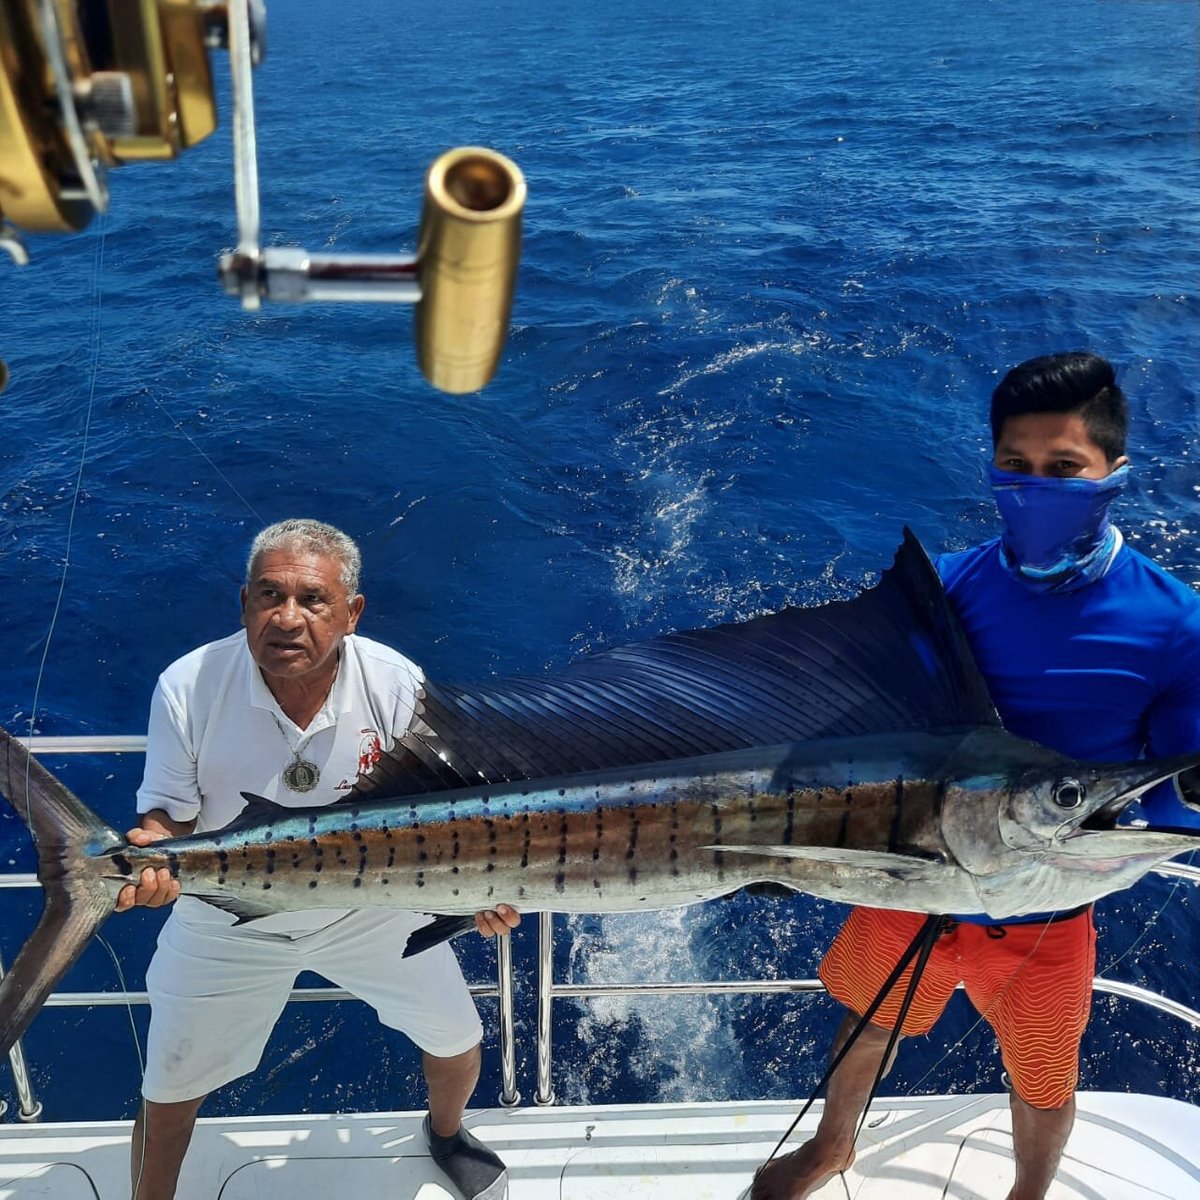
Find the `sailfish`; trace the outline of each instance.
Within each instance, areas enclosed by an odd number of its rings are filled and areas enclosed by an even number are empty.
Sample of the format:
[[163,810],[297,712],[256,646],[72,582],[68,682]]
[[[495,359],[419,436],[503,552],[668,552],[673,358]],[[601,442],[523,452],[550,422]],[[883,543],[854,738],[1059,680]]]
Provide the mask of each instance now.
[[249,921],[280,911],[383,905],[429,913],[438,919],[414,934],[408,953],[453,935],[466,915],[505,901],[527,911],[604,912],[686,906],[765,881],[830,899],[930,913],[987,913],[997,920],[1030,912],[1071,908],[1131,884],[1157,864],[1200,844],[1200,833],[1114,825],[1119,814],[1149,788],[1200,763],[1200,754],[1122,764],[1081,762],[1005,732],[935,569],[910,531],[879,583],[851,600],[789,609],[743,622],[672,633],[584,658],[559,672],[458,686],[424,682],[413,721],[346,797],[325,808],[290,809],[244,792],[247,807],[225,828],[133,847],[30,756],[20,742],[0,730],[0,789],[33,832],[46,910],[0,986],[0,1052],[11,1046],[114,907],[117,893],[146,867],[168,868],[183,890]]

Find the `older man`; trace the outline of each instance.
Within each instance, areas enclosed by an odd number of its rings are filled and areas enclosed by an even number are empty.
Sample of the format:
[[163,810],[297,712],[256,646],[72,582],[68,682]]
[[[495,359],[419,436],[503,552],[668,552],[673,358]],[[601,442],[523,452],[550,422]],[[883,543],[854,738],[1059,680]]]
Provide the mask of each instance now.
[[[152,700],[145,776],[137,798],[142,823],[127,835],[133,844],[226,826],[242,808],[244,790],[296,808],[335,802],[376,759],[383,745],[409,728],[421,679],[420,668],[388,647],[355,634],[365,602],[358,590],[360,552],[348,536],[318,521],[288,520],[264,529],[252,543],[241,601],[243,631],[199,648],[172,664],[161,676]],[[298,972],[313,969],[373,1006],[384,1024],[405,1032],[421,1049],[429,1101],[426,1131],[432,1155],[467,1200],[493,1200],[506,1192],[504,1163],[461,1127],[461,1118],[479,1077],[481,1024],[454,956],[445,944],[403,961],[406,937],[427,918],[396,911],[319,909],[276,915],[235,927],[231,915],[180,893],[169,872],[146,870],[137,886],[124,888],[117,909],[177,903],[163,930],[146,978],[152,1007],[142,1108],[132,1139],[133,1200],[172,1200],[200,1105],[211,1090],[254,1070]],[[475,918],[481,934],[507,933],[520,919],[514,910],[501,906]]]

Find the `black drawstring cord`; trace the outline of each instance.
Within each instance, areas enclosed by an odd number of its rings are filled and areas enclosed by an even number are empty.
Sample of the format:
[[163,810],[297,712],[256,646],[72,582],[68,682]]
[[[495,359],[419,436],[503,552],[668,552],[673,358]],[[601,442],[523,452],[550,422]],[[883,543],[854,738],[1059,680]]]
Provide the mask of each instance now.
[[875,1080],[863,1109],[856,1135],[860,1133],[869,1107],[884,1076],[923,971],[946,919],[941,916],[929,915],[926,919],[836,1055],[798,1114],[765,1161],[764,1166],[774,1158],[807,1113],[913,959],[917,959]]

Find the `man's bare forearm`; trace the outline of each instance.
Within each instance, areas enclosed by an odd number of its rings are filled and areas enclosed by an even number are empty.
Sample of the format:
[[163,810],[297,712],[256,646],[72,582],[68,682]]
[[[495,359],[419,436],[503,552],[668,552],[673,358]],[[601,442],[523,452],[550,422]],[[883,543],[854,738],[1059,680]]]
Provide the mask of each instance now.
[[175,821],[164,810],[155,809],[142,815],[140,821],[140,829],[166,837],[184,836],[193,832],[196,824],[196,818],[186,822]]

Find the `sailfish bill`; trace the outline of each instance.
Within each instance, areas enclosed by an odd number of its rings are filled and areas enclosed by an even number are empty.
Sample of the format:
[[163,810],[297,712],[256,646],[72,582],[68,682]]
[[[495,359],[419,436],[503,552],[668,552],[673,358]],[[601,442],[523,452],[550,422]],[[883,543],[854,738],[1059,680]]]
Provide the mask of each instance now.
[[41,921],[0,986],[0,1051],[13,1044],[113,907],[117,893],[147,866],[168,868],[182,890],[235,914],[240,923],[282,911],[383,905],[440,915],[410,941],[409,952],[453,935],[469,913],[504,902],[526,909],[600,913],[693,904],[764,880],[836,900],[925,912],[985,912],[998,919],[1035,911],[1071,908],[1130,884],[1153,866],[1200,844],[1200,833],[1107,827],[1122,808],[1148,788],[1200,763],[1200,754],[1128,764],[1081,763],[1004,732],[932,565],[908,531],[880,584],[849,601],[781,612],[740,624],[676,633],[593,656],[554,674],[456,688],[426,682],[412,725],[345,799],[325,808],[292,809],[249,795],[240,817],[223,829],[133,848],[35,762],[17,740],[0,730],[0,789],[33,832],[47,905]]

